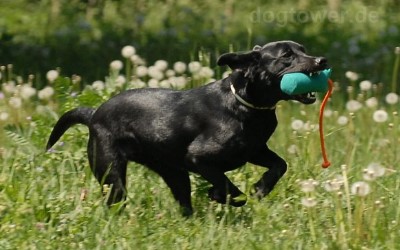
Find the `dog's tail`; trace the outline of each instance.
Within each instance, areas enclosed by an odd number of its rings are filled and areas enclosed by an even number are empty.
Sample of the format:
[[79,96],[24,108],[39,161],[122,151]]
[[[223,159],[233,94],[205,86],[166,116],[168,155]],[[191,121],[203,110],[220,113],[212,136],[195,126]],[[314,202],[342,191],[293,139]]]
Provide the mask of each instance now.
[[51,133],[48,141],[46,146],[46,150],[49,150],[70,127],[76,124],[82,124],[88,126],[95,109],[86,107],[80,107],[69,111],[62,115],[55,125]]

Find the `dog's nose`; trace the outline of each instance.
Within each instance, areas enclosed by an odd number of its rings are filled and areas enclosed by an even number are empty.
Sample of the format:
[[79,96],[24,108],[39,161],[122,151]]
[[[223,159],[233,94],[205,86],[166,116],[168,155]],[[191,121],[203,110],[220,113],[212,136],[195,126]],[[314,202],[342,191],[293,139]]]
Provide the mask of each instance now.
[[324,57],[318,57],[315,59],[315,63],[318,65],[322,65],[327,64],[327,59]]

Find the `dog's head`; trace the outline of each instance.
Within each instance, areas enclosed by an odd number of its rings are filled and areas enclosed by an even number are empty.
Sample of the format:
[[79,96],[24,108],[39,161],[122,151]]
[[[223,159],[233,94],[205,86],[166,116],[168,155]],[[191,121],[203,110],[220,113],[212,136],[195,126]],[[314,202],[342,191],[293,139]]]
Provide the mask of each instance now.
[[218,65],[228,65],[232,70],[238,74],[242,74],[242,78],[244,79],[247,97],[255,101],[260,105],[269,105],[274,104],[280,100],[296,100],[302,103],[307,104],[314,103],[316,99],[314,93],[306,93],[299,95],[290,96],[282,92],[280,88],[280,83],[283,75],[287,73],[300,72],[307,74],[313,74],[328,68],[327,60],[323,57],[317,57],[306,54],[305,49],[302,45],[292,41],[281,41],[269,43],[263,46],[255,46],[252,51],[243,53],[231,53],[223,54],[218,60]]

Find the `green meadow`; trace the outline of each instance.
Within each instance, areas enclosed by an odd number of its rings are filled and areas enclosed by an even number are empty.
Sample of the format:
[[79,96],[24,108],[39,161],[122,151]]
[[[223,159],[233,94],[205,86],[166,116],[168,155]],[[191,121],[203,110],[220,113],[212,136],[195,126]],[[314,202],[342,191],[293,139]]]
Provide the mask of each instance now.
[[[400,153],[399,80],[400,56],[399,3],[390,0],[372,1],[256,1],[252,2],[179,0],[173,1],[71,1],[69,5],[63,0],[43,1],[16,0],[0,2],[0,249],[301,249],[400,249],[400,178],[399,173]],[[296,102],[280,102],[276,109],[279,126],[267,145],[287,161],[289,168],[272,193],[260,201],[249,196],[247,205],[239,208],[213,203],[207,197],[208,183],[195,174],[191,175],[194,215],[190,218],[183,218],[168,188],[161,178],[146,168],[135,163],[128,165],[128,197],[123,210],[121,204],[107,208],[100,187],[90,171],[86,154],[87,128],[83,126],[72,127],[51,150],[45,151],[46,142],[53,126],[62,113],[77,106],[96,106],[125,89],[149,87],[184,89],[193,88],[228,75],[229,70],[215,66],[215,58],[222,53],[232,50],[250,50],[253,45],[289,38],[303,43],[311,54],[327,56],[333,69],[334,91],[324,111],[324,128],[327,153],[331,166],[323,169],[319,137],[318,115],[323,94],[319,95],[317,104],[303,105]],[[250,163],[242,168],[228,173],[230,179],[247,194],[265,170]]]

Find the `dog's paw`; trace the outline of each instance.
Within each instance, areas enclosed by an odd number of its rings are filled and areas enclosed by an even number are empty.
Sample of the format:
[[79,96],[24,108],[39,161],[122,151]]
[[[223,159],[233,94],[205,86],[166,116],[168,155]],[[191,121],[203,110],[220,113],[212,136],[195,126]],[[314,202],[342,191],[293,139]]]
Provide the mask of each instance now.
[[234,196],[232,195],[228,195],[224,192],[219,191],[219,190],[214,187],[211,187],[208,192],[208,197],[212,200],[222,204],[228,204],[233,206],[238,207],[245,205],[247,201],[247,197],[245,194],[241,193],[238,193],[240,194]]

